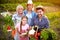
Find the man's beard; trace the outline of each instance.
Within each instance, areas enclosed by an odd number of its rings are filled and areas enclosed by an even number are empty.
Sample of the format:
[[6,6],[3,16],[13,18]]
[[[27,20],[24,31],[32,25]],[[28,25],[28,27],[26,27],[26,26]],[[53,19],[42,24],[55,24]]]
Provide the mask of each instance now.
[[38,14],[39,17],[42,17],[42,14]]

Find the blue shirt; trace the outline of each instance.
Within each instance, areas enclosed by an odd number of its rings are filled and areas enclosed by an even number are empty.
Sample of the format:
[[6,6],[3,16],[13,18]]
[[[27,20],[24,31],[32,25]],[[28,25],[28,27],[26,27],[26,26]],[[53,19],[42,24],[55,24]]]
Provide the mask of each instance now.
[[49,21],[47,17],[43,16],[41,20],[40,21],[37,15],[36,17],[32,18],[32,22],[31,20],[32,23],[30,23],[30,26],[34,26],[37,25],[39,29],[40,28],[48,28],[49,26]]
[[19,14],[17,13],[13,15],[12,18],[12,19],[14,23],[15,26],[16,24],[21,22],[21,19],[24,14],[21,16],[17,15]]
[[36,14],[33,10],[29,15],[27,10],[24,11],[24,12],[24,15],[28,17],[28,24],[30,25],[32,18],[36,16]]

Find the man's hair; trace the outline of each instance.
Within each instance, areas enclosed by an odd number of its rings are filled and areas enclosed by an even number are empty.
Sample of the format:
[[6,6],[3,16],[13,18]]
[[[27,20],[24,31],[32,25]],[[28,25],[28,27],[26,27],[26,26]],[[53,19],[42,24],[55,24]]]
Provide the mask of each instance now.
[[36,9],[36,10],[40,10],[44,11],[44,9],[40,7],[39,7],[37,8]]

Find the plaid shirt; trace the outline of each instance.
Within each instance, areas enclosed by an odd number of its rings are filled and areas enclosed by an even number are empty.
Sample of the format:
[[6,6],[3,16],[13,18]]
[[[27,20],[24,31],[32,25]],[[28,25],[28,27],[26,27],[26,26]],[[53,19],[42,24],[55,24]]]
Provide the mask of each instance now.
[[39,29],[40,28],[48,28],[49,26],[49,21],[47,17],[43,16],[41,20],[38,19],[38,16],[35,17],[31,19],[33,20],[31,22],[33,23],[30,23],[30,26],[34,26],[37,25]]

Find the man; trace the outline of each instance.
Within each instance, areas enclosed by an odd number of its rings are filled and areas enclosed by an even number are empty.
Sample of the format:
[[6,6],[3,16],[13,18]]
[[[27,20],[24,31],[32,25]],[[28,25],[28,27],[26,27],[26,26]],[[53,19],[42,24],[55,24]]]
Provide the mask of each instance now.
[[[37,26],[38,28],[37,34],[38,33],[42,32],[41,31],[41,29],[48,28],[49,28],[49,22],[48,18],[44,15],[44,10],[43,6],[37,6],[36,8],[36,12],[37,16],[31,19],[33,20],[30,22],[33,22],[29,25],[32,26]],[[38,38],[35,40],[40,40],[40,35],[36,34],[38,35]]]
[[30,26],[31,20],[32,18],[36,16],[36,13],[32,10],[33,8],[33,4],[32,0],[28,0],[27,7],[28,8],[24,11],[24,15],[28,17],[28,23]]
[[[16,14],[15,14],[12,16],[12,20],[13,20],[14,24],[16,26],[17,23],[19,23],[21,21],[21,19],[24,14],[23,14],[23,6],[22,5],[18,5],[16,9]],[[19,35],[18,35],[18,32],[16,32],[16,34],[15,33],[14,40],[19,40]],[[16,27],[15,27],[16,28]]]

